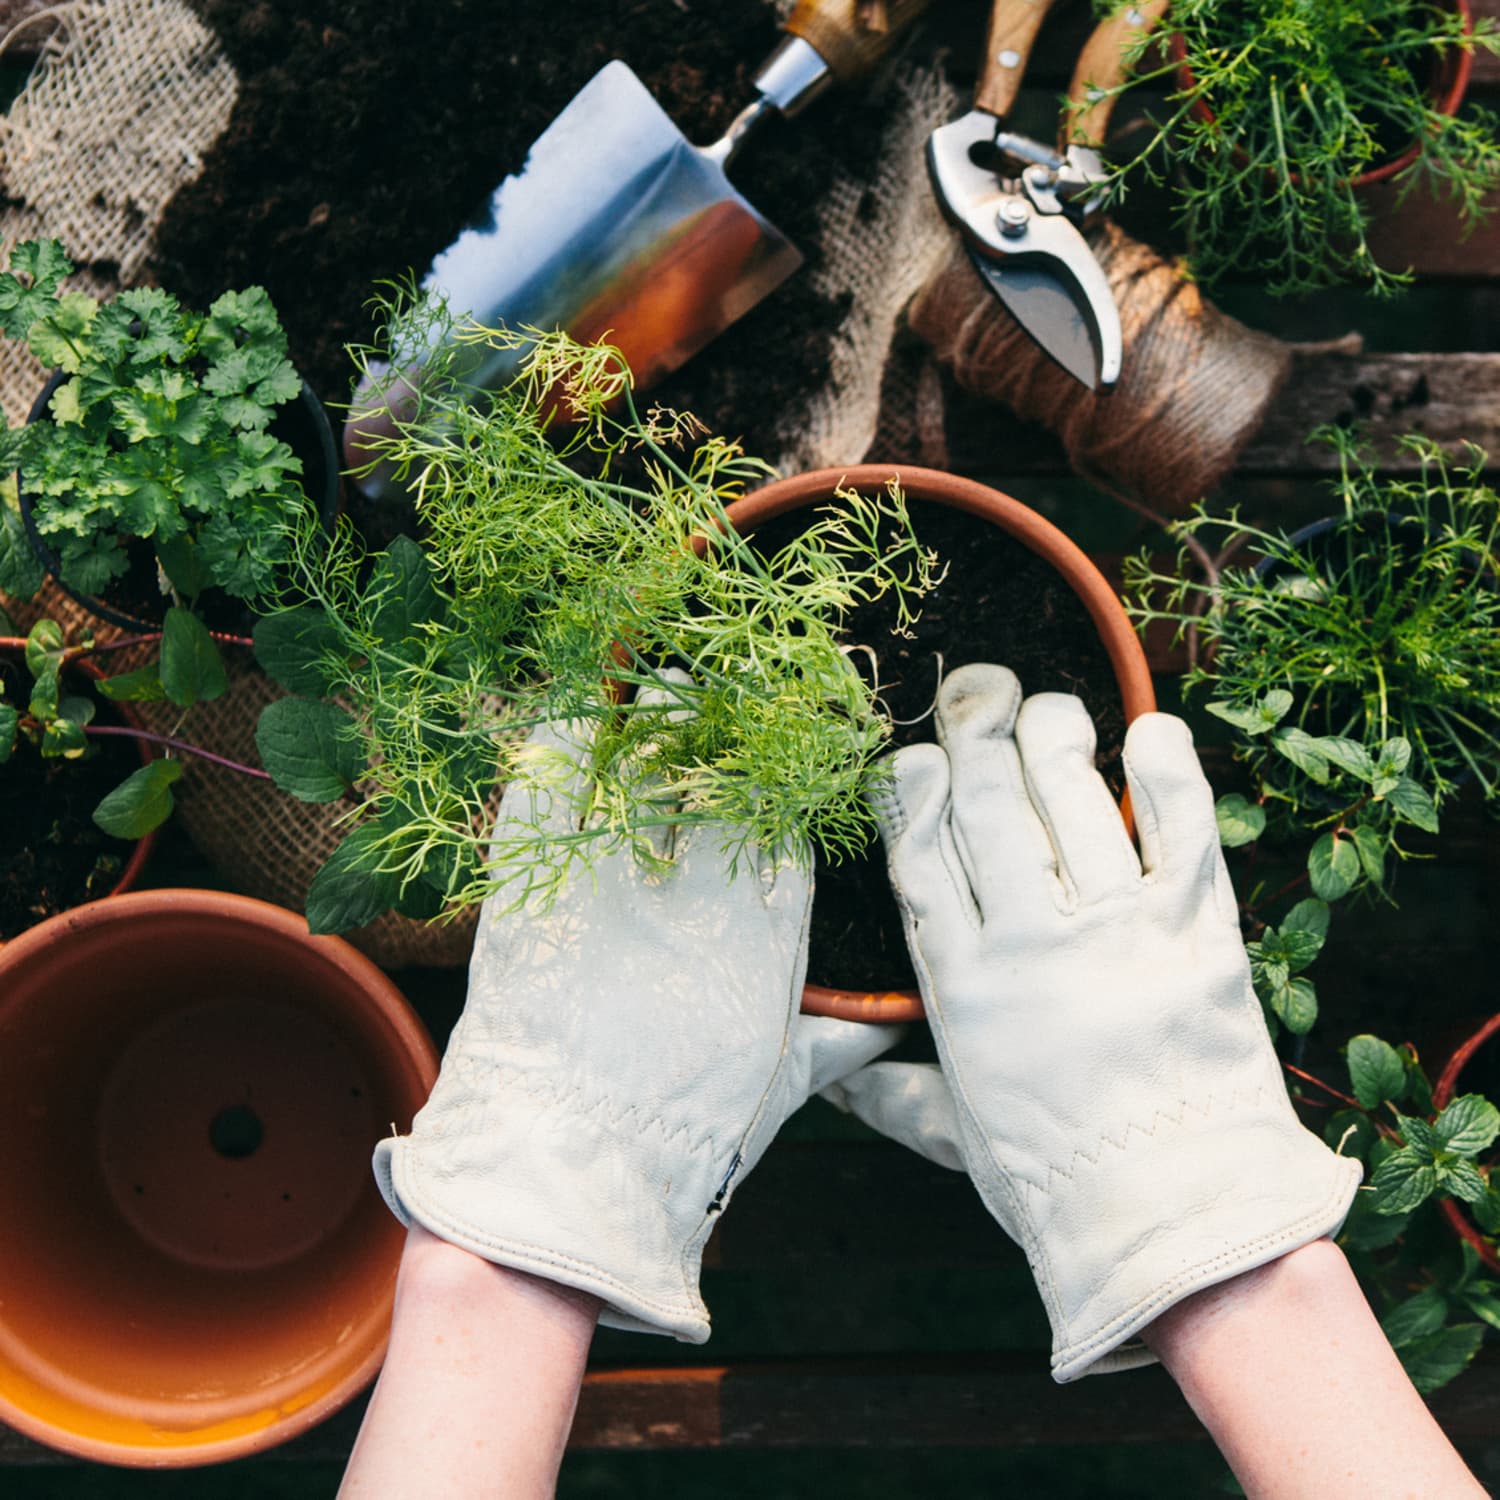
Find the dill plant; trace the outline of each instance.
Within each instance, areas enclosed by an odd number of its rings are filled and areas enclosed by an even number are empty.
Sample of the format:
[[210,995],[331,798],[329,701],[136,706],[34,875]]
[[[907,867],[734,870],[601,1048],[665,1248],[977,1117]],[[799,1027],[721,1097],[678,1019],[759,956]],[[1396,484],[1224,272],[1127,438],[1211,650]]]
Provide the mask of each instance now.
[[[284,789],[312,801],[349,797],[348,835],[310,888],[307,917],[314,930],[344,930],[391,908],[425,918],[480,900],[502,883],[516,899],[548,898],[573,869],[617,848],[655,862],[662,827],[715,823],[737,865],[753,843],[806,862],[813,848],[832,861],[864,846],[874,829],[864,795],[889,727],[839,630],[855,605],[893,591],[906,624],[933,578],[934,558],[917,543],[898,490],[874,499],[847,492],[793,540],[767,557],[730,528],[723,507],[768,469],[679,413],[636,410],[624,360],[608,346],[581,346],[562,334],[515,333],[453,322],[441,307],[393,308],[399,328],[423,318],[428,362],[409,403],[369,451],[412,484],[420,542],[405,538],[369,557],[346,524],[330,542],[309,514],[288,535],[294,586],[255,634],[265,668],[296,694],[266,708],[257,735],[265,766]],[[487,845],[495,786],[504,781],[572,800],[574,817]],[[501,344],[525,351],[518,378],[497,392],[474,391],[463,378],[475,347]],[[527,730],[542,722],[566,722],[590,750],[581,780],[563,755],[526,744]]]
[[[1500,152],[1493,113],[1470,107],[1457,117],[1439,111],[1430,84],[1443,58],[1456,51],[1500,51],[1500,32],[1491,18],[1479,19],[1470,32],[1452,7],[1392,0],[1173,0],[1168,21],[1182,51],[1110,92],[1169,84],[1170,90],[1143,149],[1115,169],[1105,200],[1121,199],[1134,179],[1172,180],[1179,218],[1189,237],[1193,272],[1206,283],[1236,272],[1264,278],[1273,294],[1287,295],[1351,280],[1386,295],[1411,280],[1409,271],[1378,265],[1367,241],[1369,214],[1354,180],[1415,146],[1415,159],[1397,175],[1400,202],[1421,183],[1452,201],[1466,230],[1487,212],[1485,197],[1500,185]],[[1150,39],[1134,43],[1133,61],[1143,62]]]

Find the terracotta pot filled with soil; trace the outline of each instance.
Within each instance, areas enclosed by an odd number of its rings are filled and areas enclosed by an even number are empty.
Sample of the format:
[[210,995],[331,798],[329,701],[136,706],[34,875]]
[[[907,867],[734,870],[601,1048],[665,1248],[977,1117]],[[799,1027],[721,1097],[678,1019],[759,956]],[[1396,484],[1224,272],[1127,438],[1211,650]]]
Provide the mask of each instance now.
[[[1427,89],[1439,114],[1455,115],[1466,96],[1472,72],[1473,53],[1455,49],[1434,54]],[[1389,180],[1411,166],[1421,150],[1418,141],[1389,141],[1390,153],[1386,159],[1351,179],[1351,186],[1362,188]],[[1197,79],[1186,63],[1186,43],[1180,35],[1174,35],[1168,41],[1171,55],[1178,65],[1178,88],[1190,91]],[[1465,36],[1473,32],[1473,18],[1470,0],[1440,0],[1441,5],[1461,17]],[[1194,113],[1207,124],[1214,124],[1215,112],[1202,99],[1194,104]]]
[[[839,487],[877,495],[894,477],[907,497],[918,539],[937,553],[948,574],[922,604],[922,616],[909,640],[894,636],[890,600],[861,607],[847,623],[847,638],[876,654],[882,699],[895,723],[892,747],[934,737],[930,712],[941,676],[966,663],[990,661],[1011,667],[1027,693],[1061,691],[1080,695],[1097,724],[1099,768],[1118,796],[1125,794],[1120,755],[1127,723],[1156,705],[1145,654],[1112,588],[1084,553],[1057,528],[1021,502],[973,481],[919,467],[867,465],[818,471],[774,483],[727,507],[736,529],[773,537],[800,524],[794,513],[832,502]],[[897,906],[889,888],[883,853],[877,844],[859,858],[817,869],[805,1011],[851,1019],[904,1022],[922,1015]]]
[[0,950],[0,1202],[0,1421],[54,1447],[95,1461],[162,1468],[219,1461],[268,1448],[320,1422],[371,1381],[383,1357],[403,1232],[381,1202],[369,1165],[374,1143],[393,1128],[405,1130],[436,1079],[435,1048],[397,989],[376,967],[339,939],[310,936],[300,915],[243,897],[207,891],[157,890],[92,903],[34,928]]
[[[0,772],[0,944],[49,917],[104,896],[124,893],[139,880],[156,842],[155,831],[133,842],[107,835],[92,822],[92,811],[109,791],[153,757],[147,744],[122,737],[94,737],[88,755],[80,760],[41,756],[24,736],[18,736],[15,750]],[[90,662],[78,660],[64,674],[69,691],[96,697],[100,719],[127,725],[134,724],[122,707],[97,698],[91,687],[103,674]],[[27,702],[31,678],[22,665],[22,647],[0,646],[0,696],[13,704]]]
[[[162,594],[154,550],[148,541],[137,541],[129,547],[130,567],[101,598],[81,593],[61,578],[59,556],[37,529],[23,473],[17,475],[19,506],[33,553],[64,594],[96,618],[135,634],[159,629],[170,600]],[[305,380],[297,398],[278,411],[267,431],[288,444],[303,466],[299,482],[327,524],[337,515],[340,503],[340,473],[333,431],[324,406]],[[245,601],[210,587],[199,601],[198,611],[212,629],[247,633],[254,616]],[[56,369],[42,389],[28,414],[28,422],[51,421],[49,404],[56,389],[71,377],[64,371]]]
[[[1492,1100],[1500,1097],[1500,1014],[1495,1014],[1477,1027],[1454,1051],[1433,1086],[1433,1109],[1439,1113],[1453,1098],[1466,1093],[1479,1093]],[[1500,1272],[1500,1253],[1492,1237],[1485,1234],[1471,1217],[1466,1205],[1449,1197],[1438,1202],[1439,1210],[1454,1233],[1473,1247],[1483,1262],[1494,1271]]]

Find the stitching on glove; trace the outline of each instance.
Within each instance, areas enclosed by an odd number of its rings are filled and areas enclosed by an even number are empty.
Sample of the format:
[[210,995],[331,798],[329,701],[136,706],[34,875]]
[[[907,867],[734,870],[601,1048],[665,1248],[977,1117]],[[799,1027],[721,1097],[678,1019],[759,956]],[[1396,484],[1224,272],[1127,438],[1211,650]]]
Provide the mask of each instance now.
[[1128,1151],[1132,1132],[1152,1139],[1163,1122],[1180,1127],[1187,1112],[1192,1111],[1205,1120],[1210,1119],[1218,1108],[1255,1107],[1261,1103],[1267,1091],[1263,1082],[1248,1090],[1235,1089],[1227,1096],[1206,1095],[1202,1104],[1180,1097],[1175,1112],[1159,1108],[1153,1113],[1149,1127],[1132,1120],[1126,1123],[1118,1138],[1102,1134],[1092,1154],[1081,1149],[1075,1150],[1066,1168],[1050,1164],[1043,1183],[1025,1182],[1032,1195],[1050,1196],[1054,1178],[1060,1177],[1071,1183],[1079,1169],[1080,1160],[1097,1168],[1108,1147],[1122,1154]]
[[[669,1126],[659,1114],[643,1114],[638,1104],[612,1110],[607,1094],[587,1094],[582,1083],[560,1088],[547,1086],[535,1070],[499,1063],[484,1063],[468,1058],[455,1058],[452,1078],[466,1083],[483,1109],[501,1093],[520,1094],[543,1106],[589,1122],[596,1130],[603,1124],[616,1134],[624,1134],[627,1122],[634,1126],[636,1135],[652,1129],[659,1139],[694,1156],[717,1155],[722,1151],[716,1134],[694,1136],[686,1122]],[[470,1110],[443,1110],[440,1118],[422,1122],[424,1128],[413,1131],[414,1137],[437,1141],[474,1134]]]
[[1333,1231],[1344,1215],[1330,1222],[1329,1215],[1343,1203],[1346,1213],[1349,1186],[1356,1185],[1363,1171],[1357,1161],[1334,1158],[1340,1165],[1331,1191],[1315,1210],[1292,1223],[1218,1255],[1178,1275],[1091,1334],[1075,1340],[1052,1356],[1054,1370],[1120,1341],[1151,1322],[1156,1315],[1196,1290],[1272,1261],[1283,1248],[1289,1251]]

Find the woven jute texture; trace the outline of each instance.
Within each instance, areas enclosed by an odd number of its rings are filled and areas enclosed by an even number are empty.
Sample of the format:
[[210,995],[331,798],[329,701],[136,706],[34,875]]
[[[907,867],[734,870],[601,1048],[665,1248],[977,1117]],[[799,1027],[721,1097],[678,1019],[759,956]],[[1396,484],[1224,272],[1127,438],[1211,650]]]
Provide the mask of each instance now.
[[[185,754],[183,775],[174,787],[175,814],[195,845],[237,891],[298,911],[302,910],[311,879],[349,830],[338,822],[348,803],[306,804],[280,792],[268,783]],[[134,704],[134,712],[148,731],[177,737],[244,765],[260,766],[254,731],[263,707],[285,694],[255,666],[246,649],[225,645],[223,653],[229,678],[229,690],[217,700],[193,706],[183,721],[182,711],[169,704]],[[397,969],[413,965],[452,967],[468,963],[479,908],[470,906],[449,922],[427,924],[391,914],[343,936],[384,968]],[[72,643],[88,628],[101,640],[119,638],[119,631],[94,619],[49,581],[33,601],[23,602],[0,596],[0,603],[23,632],[43,616],[58,620]],[[154,655],[154,646],[144,644],[98,658],[110,675],[142,665]]]
[[843,177],[829,194],[821,216],[818,290],[832,299],[846,298],[849,310],[830,351],[830,377],[810,404],[784,415],[776,466],[784,473],[861,461],[875,437],[881,404],[882,379],[905,305],[941,270],[953,240],[938,208],[928,180],[924,151],[927,136],[955,113],[958,97],[938,70],[906,67],[887,86],[890,119],[875,169],[869,182]]
[[1106,222],[1090,238],[1119,308],[1124,344],[1122,377],[1107,396],[1090,393],[1045,355],[978,276],[964,251],[955,248],[943,269],[920,293],[909,308],[910,325],[964,389],[1000,403],[1059,434],[1078,474],[1165,512],[1180,512],[1215,488],[1228,473],[1291,371],[1293,349],[1275,338],[1249,329],[1213,306],[1171,263]]
[[[42,25],[51,29],[25,86],[0,120],[0,237],[8,247],[20,240],[57,237],[80,270],[68,287],[105,298],[136,279],[144,265],[162,215],[173,194],[201,170],[203,157],[225,128],[237,94],[237,78],[215,39],[182,0],[63,0],[37,15],[15,39],[31,39]],[[24,346],[0,340],[0,403],[11,423],[23,420],[45,374]]]

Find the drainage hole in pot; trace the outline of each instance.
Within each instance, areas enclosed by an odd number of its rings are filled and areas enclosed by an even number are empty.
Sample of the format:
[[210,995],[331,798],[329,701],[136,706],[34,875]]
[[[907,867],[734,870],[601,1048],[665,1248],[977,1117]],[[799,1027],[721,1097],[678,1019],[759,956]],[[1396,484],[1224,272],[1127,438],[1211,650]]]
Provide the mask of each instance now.
[[209,1137],[214,1150],[226,1158],[239,1159],[253,1154],[261,1144],[264,1134],[264,1128],[258,1115],[249,1107],[242,1105],[230,1105],[219,1111],[210,1123]]

